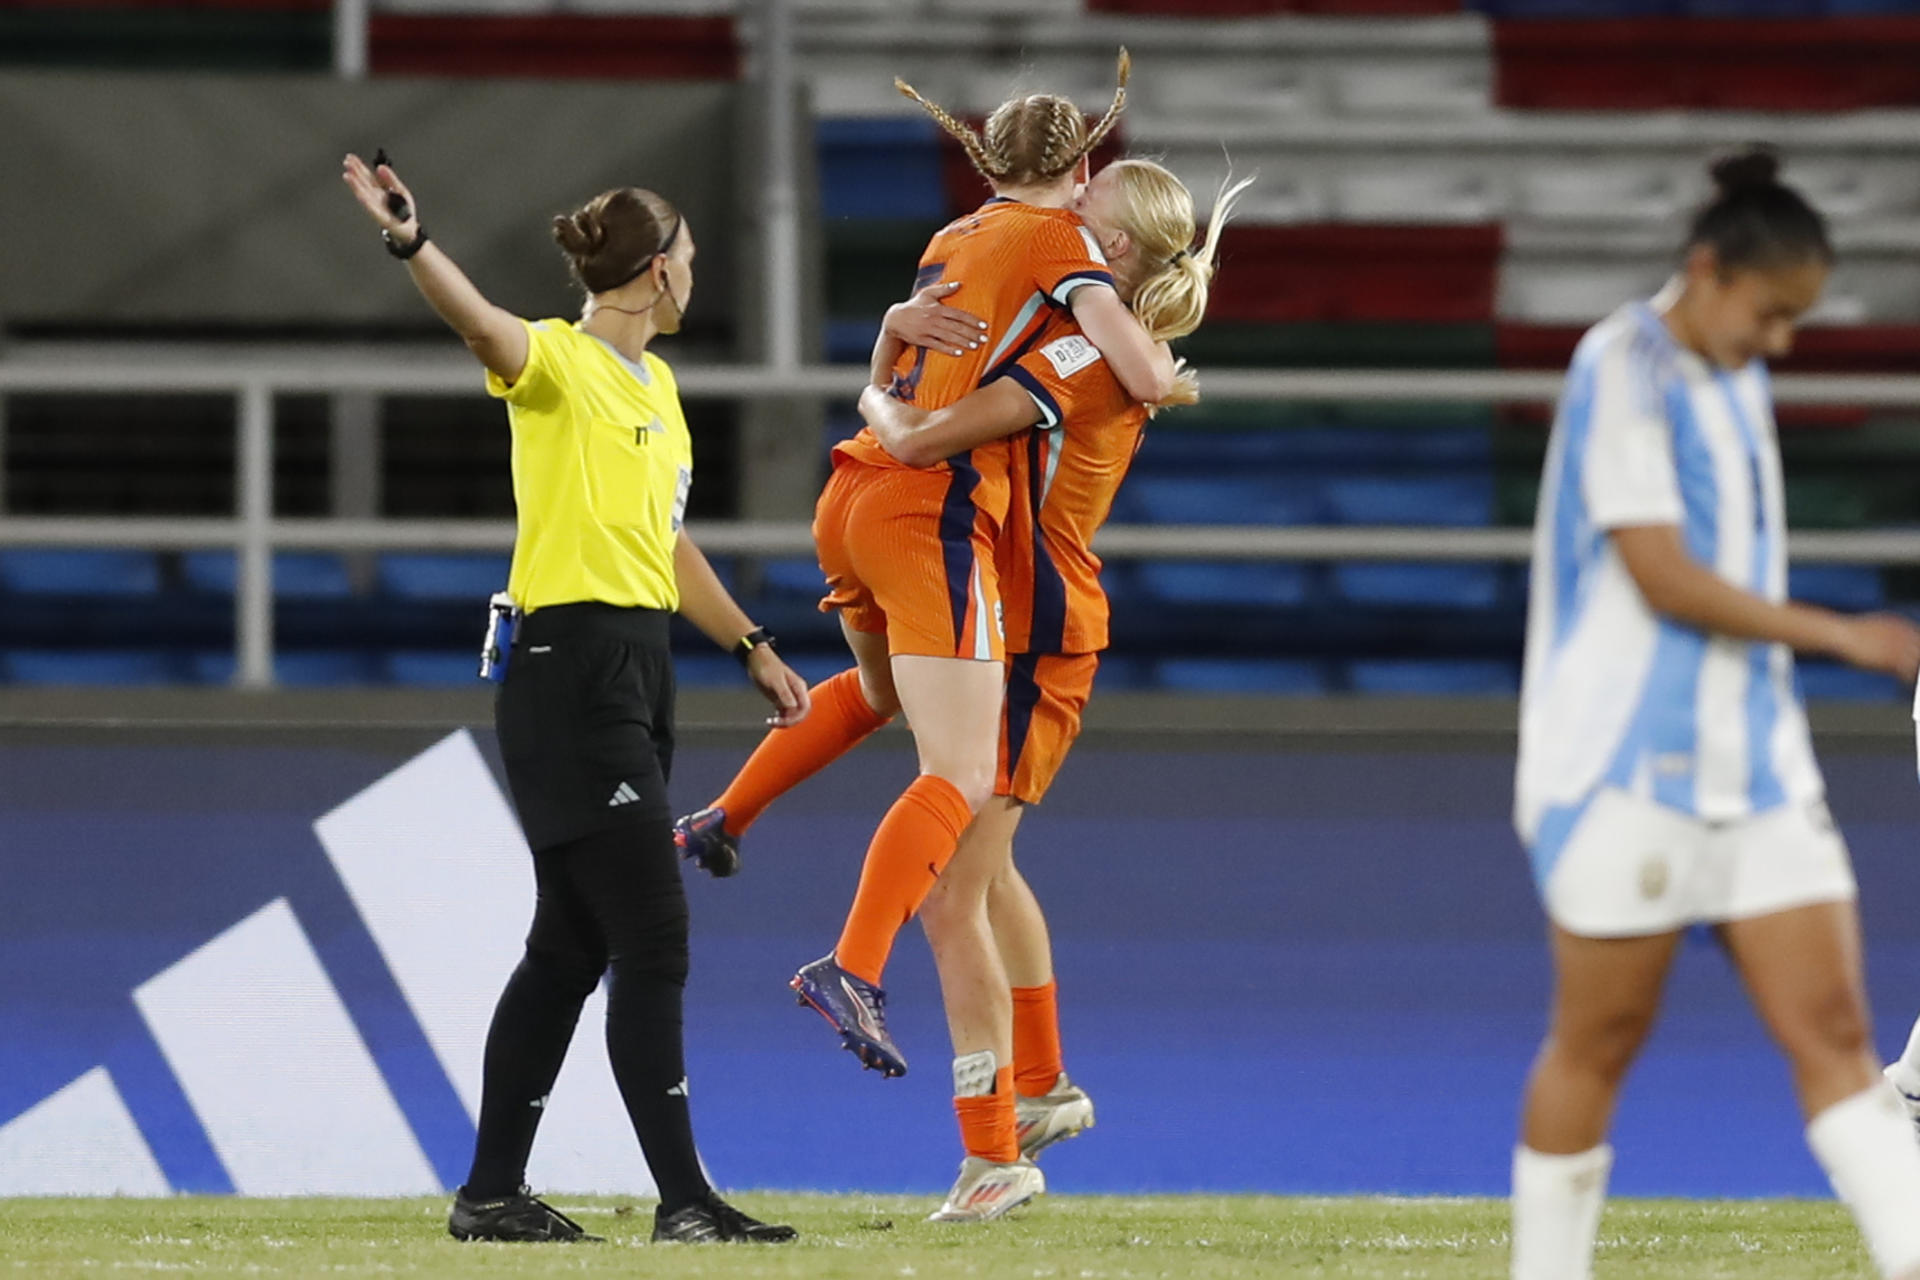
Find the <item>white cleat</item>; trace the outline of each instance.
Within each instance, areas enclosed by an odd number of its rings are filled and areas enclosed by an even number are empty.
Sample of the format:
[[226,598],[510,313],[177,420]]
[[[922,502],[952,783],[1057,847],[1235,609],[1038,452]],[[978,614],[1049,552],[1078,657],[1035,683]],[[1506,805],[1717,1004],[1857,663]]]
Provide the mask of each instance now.
[[968,1155],[963,1161],[957,1179],[944,1204],[926,1220],[936,1222],[984,1222],[1001,1218],[1045,1191],[1045,1179],[1038,1167],[1025,1158],[1006,1164],[999,1164]]
[[1061,1073],[1047,1093],[1037,1097],[1016,1097],[1017,1135],[1022,1156],[1032,1160],[1048,1147],[1094,1126],[1095,1120],[1093,1103],[1086,1092],[1072,1083],[1065,1073]]
[[1920,1094],[1910,1090],[1902,1084],[1903,1074],[1899,1072],[1898,1064],[1886,1067],[1884,1075],[1903,1101],[1910,1119],[1915,1127],[1917,1137],[1920,1137]]

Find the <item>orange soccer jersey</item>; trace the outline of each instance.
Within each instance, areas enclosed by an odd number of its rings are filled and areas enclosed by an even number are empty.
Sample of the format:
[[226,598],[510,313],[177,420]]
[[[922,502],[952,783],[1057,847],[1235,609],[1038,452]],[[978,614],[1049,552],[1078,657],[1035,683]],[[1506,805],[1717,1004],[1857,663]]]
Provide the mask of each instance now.
[[[1029,353],[1051,319],[1064,312],[1075,289],[1090,284],[1113,285],[1113,277],[1095,241],[1074,213],[998,198],[946,226],[933,237],[921,259],[915,290],[945,281],[957,281],[961,287],[943,301],[975,315],[987,325],[985,342],[958,357],[922,348],[910,348],[896,363],[890,394],[928,411],[946,407],[1005,373]],[[997,525],[1004,517],[1008,496],[1009,441],[994,441],[939,466],[954,474],[955,499],[963,496]],[[835,453],[878,467],[901,467],[865,428],[855,438],[836,447]]]
[[1108,603],[1099,579],[1101,563],[1090,547],[1132,462],[1149,414],[1125,393],[1100,353],[1071,324],[1055,323],[1007,375],[1026,390],[1042,413],[1041,423],[1016,441],[1011,471],[1012,496],[1005,528],[996,550],[1010,659],[997,793],[1037,804],[1051,784],[1080,730],[1081,714],[1091,690],[1099,652],[1108,642]]

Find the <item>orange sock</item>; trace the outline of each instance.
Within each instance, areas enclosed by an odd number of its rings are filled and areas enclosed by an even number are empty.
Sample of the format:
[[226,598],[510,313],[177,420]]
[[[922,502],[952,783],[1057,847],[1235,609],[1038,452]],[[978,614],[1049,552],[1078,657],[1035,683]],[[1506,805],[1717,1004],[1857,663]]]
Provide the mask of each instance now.
[[887,812],[868,847],[855,899],[834,952],[838,964],[864,981],[879,984],[896,935],[917,910],[953,853],[973,814],[963,794],[944,778],[929,774],[917,777]]
[[966,1154],[997,1163],[1010,1163],[1020,1158],[1013,1090],[1013,1068],[1004,1066],[996,1072],[993,1093],[985,1096],[955,1097],[954,1106]]
[[856,746],[888,721],[868,704],[861,690],[857,667],[825,680],[810,690],[811,711],[799,724],[769,732],[725,791],[713,804],[725,811],[725,830],[738,838],[779,797]]
[[1022,1096],[1035,1097],[1048,1093],[1063,1070],[1057,1007],[1056,982],[1050,981],[1039,987],[1012,987],[1013,1007],[1013,1043],[1016,1089]]

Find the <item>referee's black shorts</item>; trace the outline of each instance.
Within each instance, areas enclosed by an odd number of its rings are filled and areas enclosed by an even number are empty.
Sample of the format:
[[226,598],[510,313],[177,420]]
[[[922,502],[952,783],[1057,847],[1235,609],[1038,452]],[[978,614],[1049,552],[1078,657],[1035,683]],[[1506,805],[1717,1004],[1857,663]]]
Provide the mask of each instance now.
[[672,762],[675,687],[669,647],[668,612],[588,602],[545,607],[522,618],[517,629],[505,678],[495,696],[495,722],[510,791],[530,848],[537,852],[614,827],[672,819],[666,788]]

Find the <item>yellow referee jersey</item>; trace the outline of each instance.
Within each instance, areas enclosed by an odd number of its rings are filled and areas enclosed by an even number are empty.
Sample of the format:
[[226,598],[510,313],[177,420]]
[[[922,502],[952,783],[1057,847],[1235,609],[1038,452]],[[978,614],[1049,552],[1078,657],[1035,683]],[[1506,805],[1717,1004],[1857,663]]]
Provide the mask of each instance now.
[[489,370],[487,391],[508,403],[512,438],[512,475],[517,514],[517,533],[508,589],[520,607],[530,612],[546,606],[586,601],[674,610],[679,605],[672,553],[682,522],[692,474],[691,442],[672,373],[666,363],[648,351],[638,364],[571,322],[551,319],[527,323],[529,346],[527,366],[511,388]]

